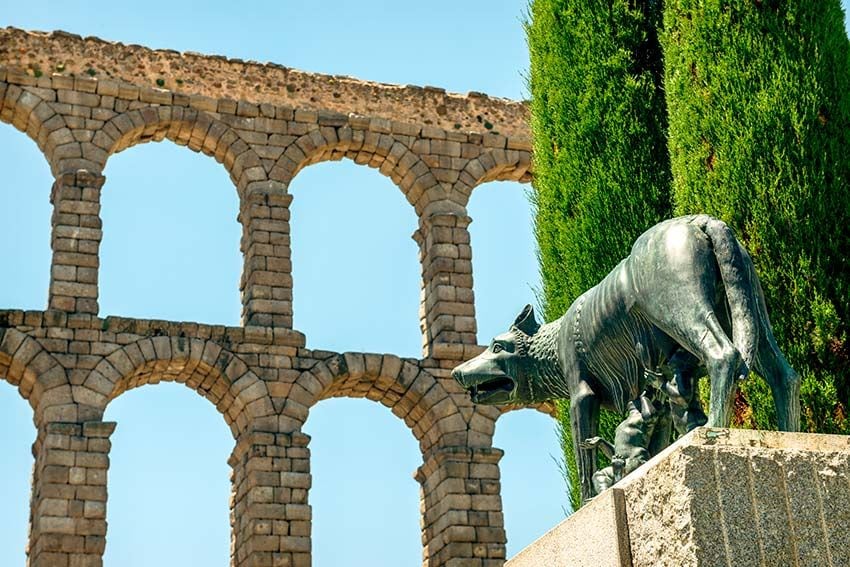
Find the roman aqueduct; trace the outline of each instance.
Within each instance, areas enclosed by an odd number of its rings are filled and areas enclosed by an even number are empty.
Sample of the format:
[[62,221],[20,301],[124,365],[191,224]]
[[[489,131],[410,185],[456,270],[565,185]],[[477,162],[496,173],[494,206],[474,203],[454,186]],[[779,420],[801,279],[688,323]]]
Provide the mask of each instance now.
[[[116,424],[102,421],[107,404],[126,390],[161,380],[179,381],[211,401],[229,424],[235,441],[232,457],[232,566],[309,565],[311,561],[310,454],[302,426],[312,405],[328,397],[364,397],[385,405],[410,428],[421,446],[422,464],[415,476],[421,486],[423,565],[494,566],[504,564],[505,546],[499,478],[500,450],[491,446],[499,410],[474,406],[448,375],[457,362],[477,354],[467,202],[476,186],[492,180],[530,181],[531,147],[524,104],[473,93],[458,96],[437,88],[386,85],[301,72],[280,66],[132,46],[58,32],[48,34],[0,29],[0,118],[35,140],[53,172],[52,259],[48,306],[45,311],[0,311],[0,373],[31,404],[37,428],[28,564],[34,567],[101,566],[105,543],[109,438]],[[134,145],[166,139],[211,157],[224,166],[239,194],[244,262],[241,285],[243,327],[230,327],[98,316],[98,253],[101,240],[100,197],[108,158]],[[417,240],[422,273],[420,320],[423,349],[421,360],[364,353],[330,353],[305,349],[305,336],[293,328],[288,185],[301,169],[313,163],[346,158],[378,170],[395,182],[419,217]]]

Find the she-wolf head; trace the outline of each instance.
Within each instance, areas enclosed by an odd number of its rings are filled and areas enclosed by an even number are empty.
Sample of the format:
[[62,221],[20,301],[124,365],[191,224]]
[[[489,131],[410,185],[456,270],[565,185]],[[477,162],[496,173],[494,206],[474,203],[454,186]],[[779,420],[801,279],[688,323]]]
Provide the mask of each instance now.
[[469,393],[473,402],[482,404],[497,405],[516,403],[531,403],[544,400],[534,399],[532,381],[535,377],[535,361],[529,355],[529,349],[533,336],[540,327],[535,318],[532,306],[528,304],[518,316],[508,331],[495,337],[486,350],[474,358],[456,367],[452,373],[453,378]]

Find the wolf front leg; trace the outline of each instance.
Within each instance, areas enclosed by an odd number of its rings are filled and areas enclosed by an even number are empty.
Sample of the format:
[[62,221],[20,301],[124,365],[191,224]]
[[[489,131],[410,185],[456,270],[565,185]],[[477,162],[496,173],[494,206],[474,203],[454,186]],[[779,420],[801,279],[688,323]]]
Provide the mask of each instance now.
[[581,487],[582,503],[586,502],[594,496],[593,476],[597,468],[597,451],[595,447],[584,449],[582,445],[583,441],[597,436],[598,425],[599,402],[592,390],[585,383],[581,383],[577,392],[573,393],[570,402],[571,425],[575,455]]

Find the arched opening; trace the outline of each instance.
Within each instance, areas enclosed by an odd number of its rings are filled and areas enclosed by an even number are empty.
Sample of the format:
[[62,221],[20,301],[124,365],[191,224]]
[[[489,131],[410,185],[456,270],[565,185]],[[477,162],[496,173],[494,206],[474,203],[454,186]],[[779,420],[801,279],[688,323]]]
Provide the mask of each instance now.
[[0,461],[0,511],[0,564],[10,567],[23,567],[26,563],[26,549],[28,538],[28,526],[31,480],[33,461],[31,448],[36,436],[31,406],[18,394],[17,389],[5,382],[5,376],[0,375],[0,429],[3,433],[2,450],[4,456]]
[[507,558],[512,557],[563,520],[571,511],[568,496],[568,491],[561,468],[563,457],[560,449],[555,419],[532,408],[508,412],[501,416],[497,422],[494,445],[505,452],[500,464],[502,483],[502,494],[505,528],[507,536]]
[[239,325],[241,310],[239,286],[242,264],[240,249],[241,228],[237,220],[239,208],[237,192],[225,170],[211,158],[181,148],[171,143],[149,143],[134,147],[111,157],[105,172],[107,180],[102,189],[101,208],[104,235],[101,247],[100,292],[100,314],[232,325]]
[[109,499],[107,510],[109,529],[104,564],[128,567],[156,565],[197,565],[227,567],[230,563],[230,470],[227,460],[233,447],[233,437],[221,415],[209,403],[181,384],[165,383],[155,388],[143,387],[122,394],[108,405],[105,420],[118,422],[112,441],[108,483]]
[[421,457],[415,440],[406,426],[387,410],[365,400],[334,398],[320,402],[311,409],[304,431],[310,435],[312,486],[309,497],[313,521],[313,564],[319,567],[345,567],[361,563],[376,567],[391,567],[419,564],[422,552],[419,506],[419,485],[411,475],[421,463]]
[[[526,194],[529,186],[514,182],[490,182],[474,189],[468,208],[471,217],[470,236],[473,255],[474,292],[475,296],[479,344],[488,344],[493,337],[507,330],[525,304],[536,304],[536,293],[539,288],[539,274],[533,230],[532,208]],[[568,510],[567,490],[559,466],[561,455],[555,422],[551,417],[535,410],[510,411],[499,418],[493,445],[504,450],[505,454],[501,461],[502,493],[508,557],[515,554],[562,520]]]
[[[0,240],[0,256],[3,260],[3,276],[0,280],[0,309],[22,309],[41,310],[46,309],[51,257],[50,242],[50,194],[53,178],[45,158],[32,140],[9,125],[3,124],[0,128],[0,145],[3,149],[0,165],[5,179],[0,186],[0,209],[3,213],[3,231]],[[0,468],[0,564],[14,567],[25,566],[33,461],[31,448],[36,436],[31,405],[19,395],[18,388],[7,383],[8,378],[0,369],[0,429],[3,441]],[[7,369],[6,361],[0,361],[0,367]]]
[[468,212],[473,221],[470,225],[470,238],[473,255],[473,281],[479,344],[488,344],[494,336],[506,331],[525,305],[534,303],[539,284],[539,273],[533,229],[532,209],[526,194],[528,186],[513,182],[490,182],[474,189],[468,207]]
[[346,160],[338,163],[321,163],[304,168],[291,182],[290,191],[294,196],[291,216],[293,272],[294,327],[306,334],[309,347],[339,351],[389,352],[402,356],[420,356],[421,338],[418,328],[420,277],[417,246],[410,236],[417,227],[415,213],[401,192],[392,182],[375,171]]
[[53,180],[48,164],[36,144],[25,135],[4,124],[0,128],[0,145],[3,149],[0,165],[3,171],[4,180],[0,187],[0,211],[3,211],[2,234],[0,241],[0,256],[3,260],[3,276],[0,280],[0,308],[42,310],[46,308],[50,273],[51,251],[50,247],[51,217],[50,193]]

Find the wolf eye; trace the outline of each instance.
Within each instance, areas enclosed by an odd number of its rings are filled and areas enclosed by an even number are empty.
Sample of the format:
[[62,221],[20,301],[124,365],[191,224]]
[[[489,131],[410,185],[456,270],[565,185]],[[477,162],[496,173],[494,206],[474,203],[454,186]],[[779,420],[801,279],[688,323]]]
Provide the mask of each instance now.
[[492,351],[495,353],[501,352],[503,349],[502,345],[498,343],[494,343],[492,347]]

